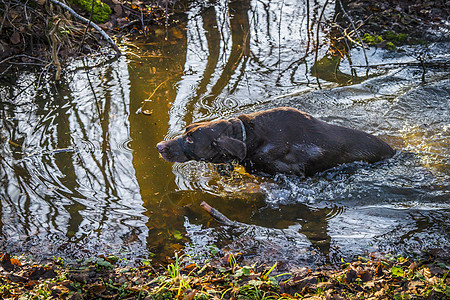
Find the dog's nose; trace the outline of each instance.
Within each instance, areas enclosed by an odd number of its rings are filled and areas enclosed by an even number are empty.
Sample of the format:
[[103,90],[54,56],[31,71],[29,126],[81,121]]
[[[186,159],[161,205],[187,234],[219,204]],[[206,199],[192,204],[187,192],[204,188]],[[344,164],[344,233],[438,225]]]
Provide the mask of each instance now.
[[163,151],[165,147],[163,142],[161,142],[157,144],[156,147],[159,152],[162,152]]

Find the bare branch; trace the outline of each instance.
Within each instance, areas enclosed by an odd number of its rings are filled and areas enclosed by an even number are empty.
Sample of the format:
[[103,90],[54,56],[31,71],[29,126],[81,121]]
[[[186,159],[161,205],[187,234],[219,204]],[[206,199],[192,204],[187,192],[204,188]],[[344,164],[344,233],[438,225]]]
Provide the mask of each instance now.
[[232,221],[229,219],[224,215],[214,208],[212,207],[204,201],[199,205],[206,211],[214,218],[218,221],[226,225],[231,226],[238,226],[239,223],[234,221]]
[[122,54],[120,50],[113,40],[96,24],[85,18],[77,13],[71,8],[65,4],[60,2],[56,0],[49,0],[55,4],[60,6],[69,11],[73,16],[81,21],[86,24],[90,24],[94,29],[98,31],[103,38],[111,45],[116,52],[117,57],[122,55]]

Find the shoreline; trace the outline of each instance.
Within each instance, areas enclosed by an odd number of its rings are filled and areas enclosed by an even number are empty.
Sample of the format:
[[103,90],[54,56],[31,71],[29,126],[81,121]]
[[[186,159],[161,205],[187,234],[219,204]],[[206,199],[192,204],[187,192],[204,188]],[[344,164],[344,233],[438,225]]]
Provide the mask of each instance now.
[[315,269],[302,268],[291,272],[277,272],[277,264],[270,266],[250,266],[240,265],[239,254],[229,254],[201,264],[184,262],[186,257],[175,254],[174,260],[165,266],[153,266],[151,260],[142,260],[137,266],[126,266],[126,262],[116,256],[105,256],[69,263],[60,258],[45,262],[37,263],[24,256],[10,256],[6,253],[0,254],[0,296],[4,299],[165,299],[362,299],[448,299],[450,295],[450,251],[444,249],[424,254],[424,258],[413,260],[400,256],[374,254],[367,257],[361,257],[351,262],[343,262],[339,267],[322,266]]

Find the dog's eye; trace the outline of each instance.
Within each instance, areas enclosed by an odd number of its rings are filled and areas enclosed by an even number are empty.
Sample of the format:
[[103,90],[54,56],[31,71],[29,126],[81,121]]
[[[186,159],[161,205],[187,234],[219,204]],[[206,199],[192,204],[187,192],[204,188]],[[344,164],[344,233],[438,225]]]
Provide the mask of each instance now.
[[193,141],[191,137],[187,136],[186,135],[186,140],[185,138],[186,142],[191,143],[193,143]]
[[217,146],[217,142],[215,140],[211,142],[211,144],[214,148],[215,147]]

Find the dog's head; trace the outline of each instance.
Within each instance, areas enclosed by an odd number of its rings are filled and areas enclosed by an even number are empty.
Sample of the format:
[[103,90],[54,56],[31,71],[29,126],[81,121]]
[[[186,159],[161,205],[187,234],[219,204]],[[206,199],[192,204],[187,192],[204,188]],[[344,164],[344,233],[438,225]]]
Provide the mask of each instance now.
[[197,123],[189,125],[180,137],[166,141],[161,142],[157,144],[157,148],[162,157],[169,162],[184,162],[192,160],[216,163],[225,163],[230,162],[236,159],[240,161],[244,159],[247,153],[246,145],[242,138],[243,134],[243,130],[238,119],[233,119],[229,120],[223,120],[208,122]]

